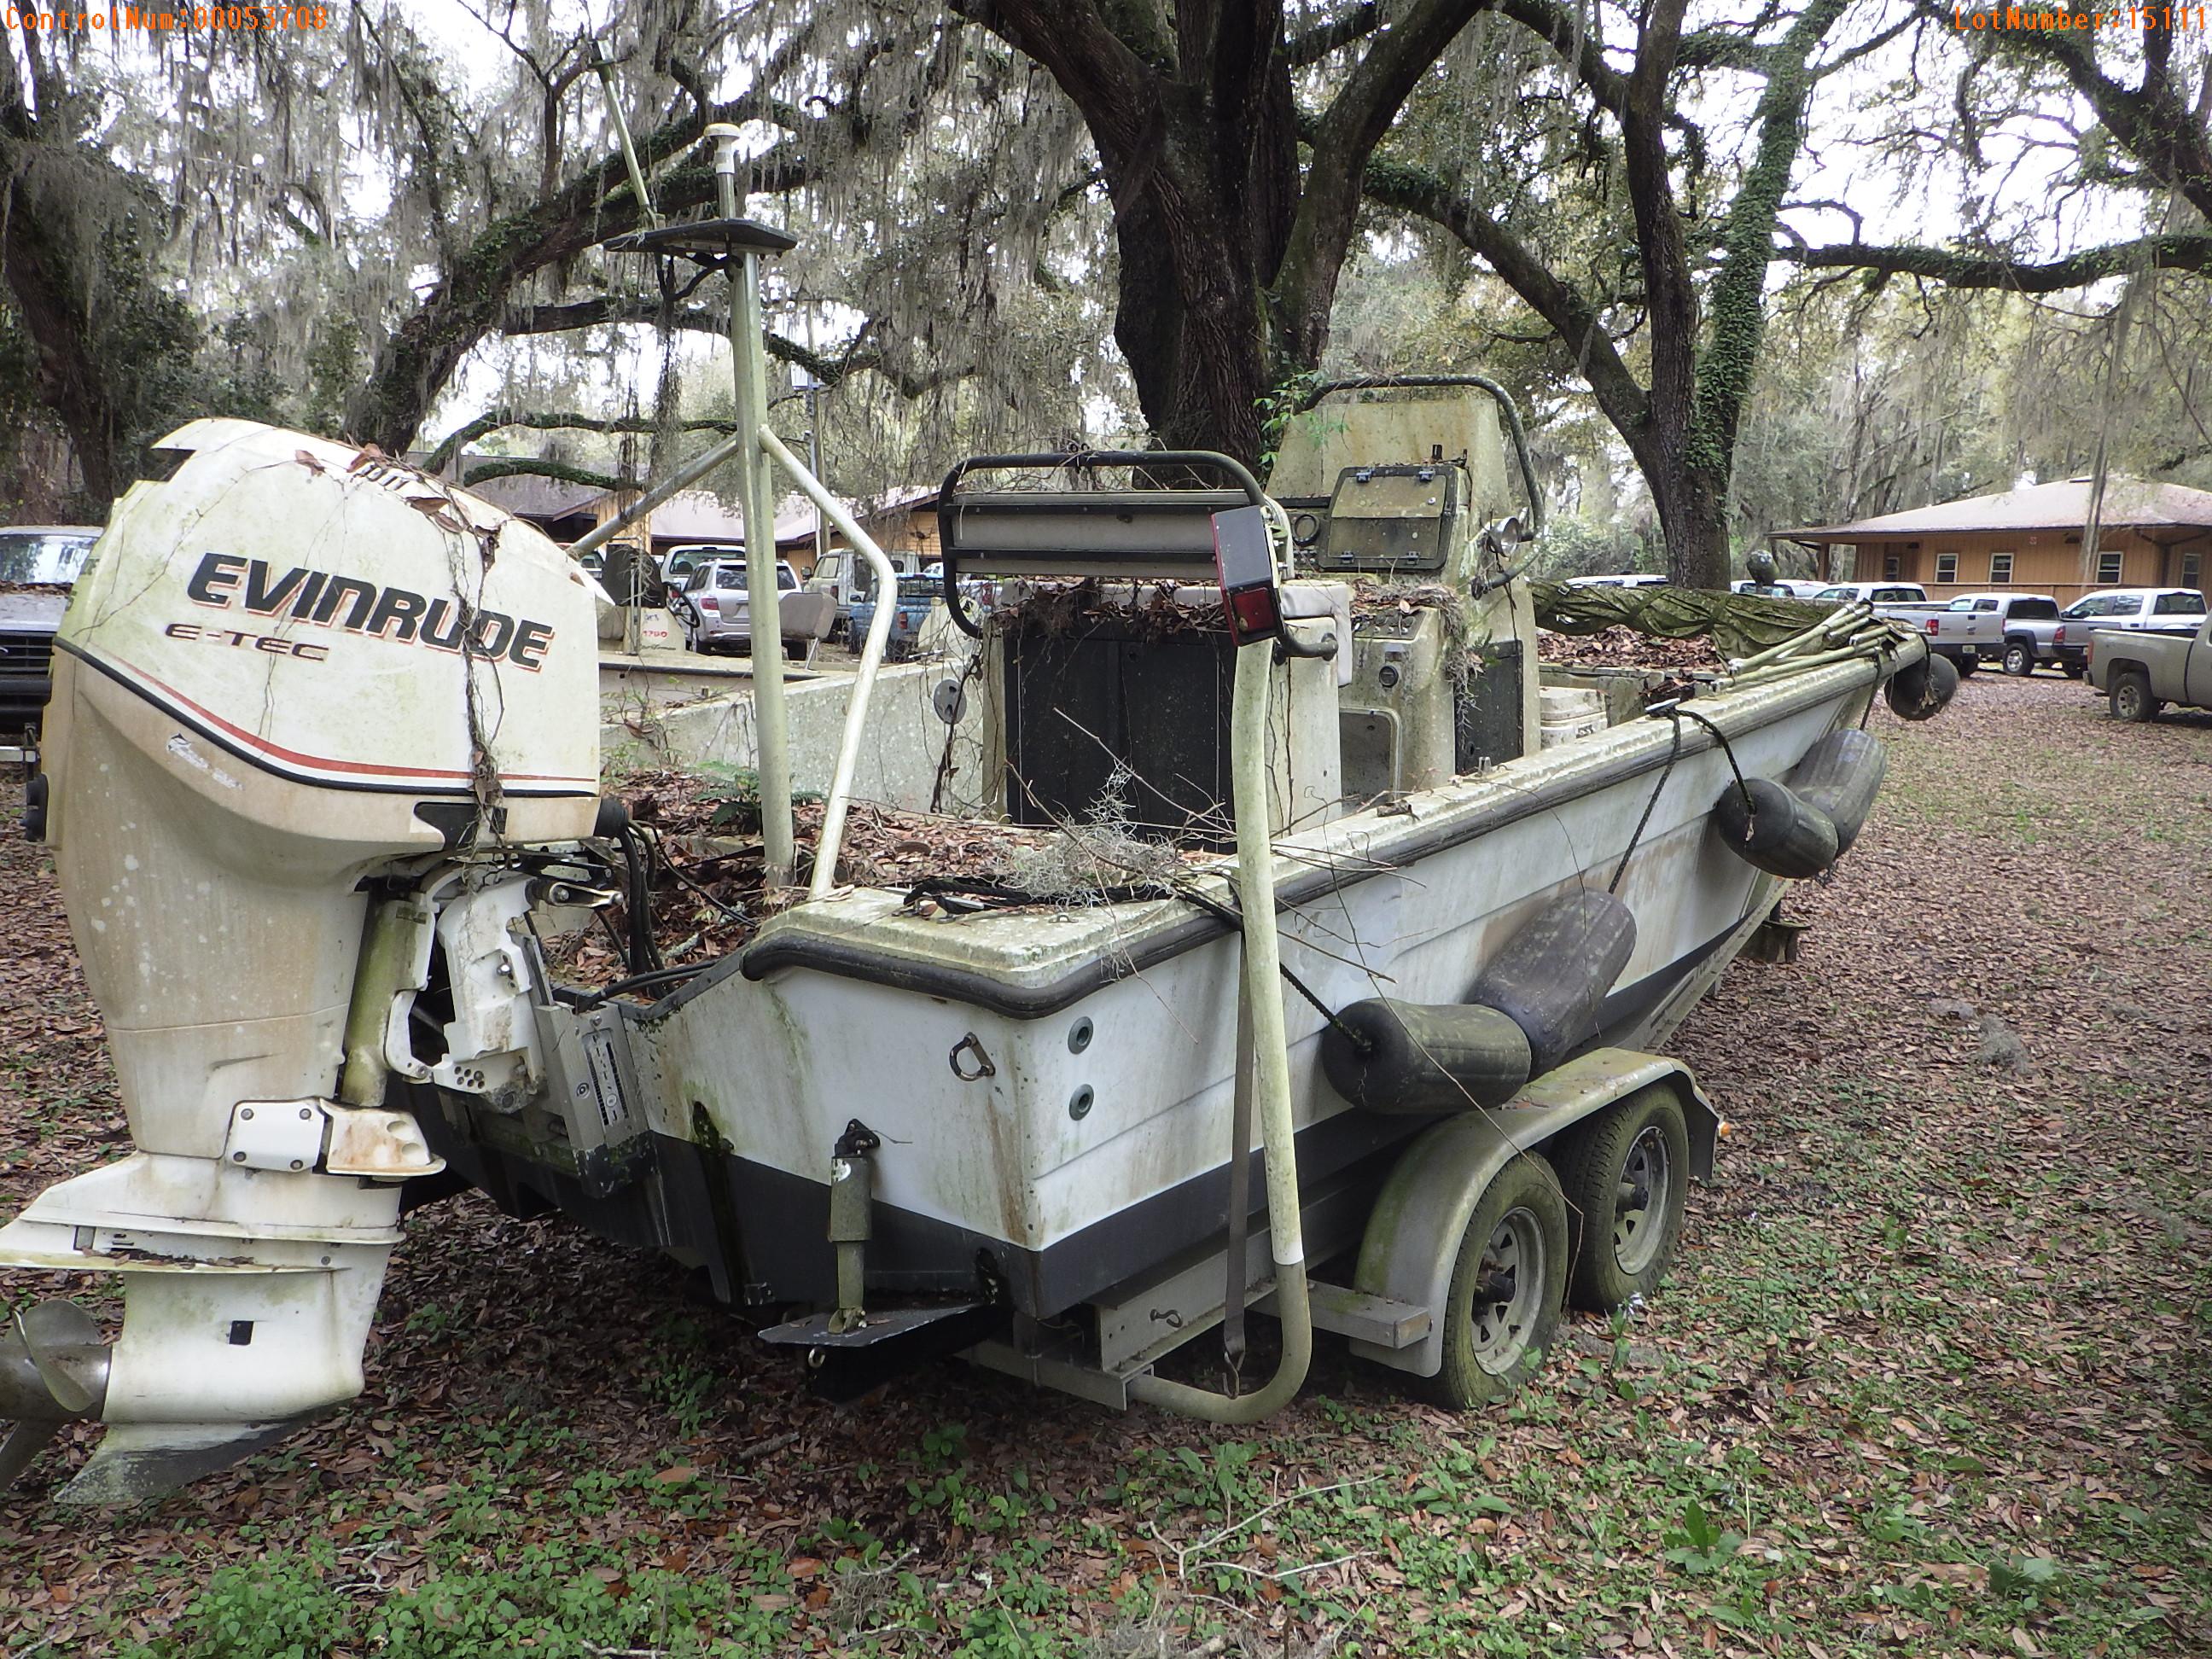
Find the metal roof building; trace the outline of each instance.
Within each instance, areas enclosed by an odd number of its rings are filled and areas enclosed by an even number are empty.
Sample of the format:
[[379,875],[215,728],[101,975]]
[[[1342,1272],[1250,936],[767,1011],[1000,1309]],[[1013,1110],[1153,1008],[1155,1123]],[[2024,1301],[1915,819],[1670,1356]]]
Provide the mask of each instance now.
[[[1839,524],[1779,532],[1779,538],[1815,548],[1837,580],[1917,581],[1934,598],[1986,588],[2020,587],[2051,594],[2063,603],[2098,588],[2123,586],[2199,587],[2212,544],[2212,491],[2114,475],[2106,480],[2094,566],[2085,571],[2081,554],[2093,485],[2087,477],[2039,484]],[[1847,568],[1832,556],[1844,546],[1855,550]]]

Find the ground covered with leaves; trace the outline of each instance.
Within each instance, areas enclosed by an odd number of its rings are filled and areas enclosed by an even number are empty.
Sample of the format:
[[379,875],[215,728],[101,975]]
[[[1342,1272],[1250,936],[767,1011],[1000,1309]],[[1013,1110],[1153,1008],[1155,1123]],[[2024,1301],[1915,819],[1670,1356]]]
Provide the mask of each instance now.
[[[1578,1322],[1533,1388],[1507,1410],[1462,1419],[1419,1403],[1327,1338],[1304,1397],[1264,1431],[1212,1431],[1145,1412],[1122,1417],[950,1364],[842,1411],[811,1401],[794,1374],[659,1258],[605,1247],[560,1220],[520,1224],[471,1200],[417,1213],[393,1265],[359,1402],[276,1450],[140,1511],[80,1514],[46,1503],[93,1441],[75,1434],[0,1503],[0,1655],[462,1656],[1360,1654],[2185,1655],[2212,1651],[2212,1492],[2205,1261],[2211,1243],[2212,720],[2118,726],[2076,685],[1982,676],[1926,727],[1874,717],[1894,757],[1885,800],[1836,880],[1790,899],[1808,927],[1796,965],[1734,967],[1675,1043],[1735,1125],[1668,1291],[1632,1322]],[[111,1077],[39,852],[0,841],[0,1213],[122,1146]],[[0,1302],[51,1291],[27,1276],[0,1274]]]

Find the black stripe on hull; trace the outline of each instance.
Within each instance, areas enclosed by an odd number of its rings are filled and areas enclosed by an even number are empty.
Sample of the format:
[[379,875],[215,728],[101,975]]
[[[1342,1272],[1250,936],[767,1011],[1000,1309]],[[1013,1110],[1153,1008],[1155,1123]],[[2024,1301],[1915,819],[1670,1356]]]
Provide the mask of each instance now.
[[[827,1237],[829,1185],[745,1158],[706,1137],[695,1140],[656,1134],[654,1169],[613,1194],[593,1194],[575,1177],[458,1137],[441,1107],[424,1100],[416,1111],[437,1152],[511,1213],[526,1216],[560,1209],[599,1234],[623,1243],[662,1248],[705,1267],[724,1301],[827,1305],[834,1300],[834,1262]],[[870,1291],[887,1297],[972,1293],[987,1283],[1002,1286],[1015,1310],[1037,1318],[1056,1316],[1222,1234],[1227,1226],[1230,1168],[1227,1162],[1129,1206],[1042,1249],[1023,1249],[999,1237],[877,1201],[867,1255]],[[1301,1131],[1297,1140],[1302,1187],[1309,1188],[1349,1171],[1370,1176],[1377,1187],[1389,1169],[1391,1152],[1434,1120],[1345,1109]],[[1607,999],[1595,1048],[1632,1030],[1729,938],[1725,932]],[[1263,1154],[1253,1151],[1251,1193],[1264,1197]]]

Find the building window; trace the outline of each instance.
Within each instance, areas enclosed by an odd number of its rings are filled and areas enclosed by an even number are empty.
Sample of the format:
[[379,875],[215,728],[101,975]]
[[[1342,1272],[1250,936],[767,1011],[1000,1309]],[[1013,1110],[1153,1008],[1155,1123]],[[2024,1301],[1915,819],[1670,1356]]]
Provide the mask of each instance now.
[[2180,567],[2179,585],[2185,587],[2195,588],[2201,586],[2201,555],[2196,551],[2183,555]]
[[1883,575],[1886,580],[1899,580],[1901,575],[1901,565],[1900,556],[1893,552],[1884,555]]
[[1957,580],[1959,556],[1954,552],[1936,554],[1935,579],[1937,584],[1954,584]]
[[2118,584],[2122,579],[2122,554],[2118,551],[2100,551],[2098,556],[2096,580],[2104,584]]
[[2010,552],[1998,552],[1990,554],[1989,580],[1992,586],[2009,585],[2013,578],[2014,555]]

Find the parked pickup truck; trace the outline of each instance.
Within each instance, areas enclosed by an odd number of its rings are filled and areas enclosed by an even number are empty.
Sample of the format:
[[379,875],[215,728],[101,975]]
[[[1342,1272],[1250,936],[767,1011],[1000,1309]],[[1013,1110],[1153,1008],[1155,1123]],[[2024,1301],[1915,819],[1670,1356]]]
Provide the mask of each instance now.
[[[2006,672],[2025,676],[2039,665],[2055,663],[2070,678],[2080,678],[2085,671],[2091,633],[2097,629],[2189,633],[2207,611],[2204,594],[2191,588],[2127,588],[2100,591],[2086,596],[2062,611],[2056,622],[2029,622],[2008,638],[2004,664]],[[2015,637],[2026,647],[2017,658],[2010,647]]]
[[50,693],[54,641],[72,588],[101,532],[98,526],[27,526],[0,529],[0,742],[13,743],[19,733],[36,732]]
[[1814,602],[1842,605],[1864,601],[1871,604],[1880,611],[1893,607],[1925,611],[1930,605],[1923,588],[1916,584],[1893,581],[1860,582],[1836,584],[1818,591]]
[[[852,614],[857,604],[872,599],[875,584],[872,568],[854,550],[840,547],[823,552],[804,585],[809,589],[830,592],[837,606],[831,639],[852,636]],[[920,555],[911,550],[891,550],[885,554],[901,579],[922,574]]]
[[2107,693],[2110,712],[2115,719],[2135,722],[2152,720],[2169,703],[2212,709],[2212,617],[2203,617],[2189,635],[2147,629],[2124,630],[2097,629],[2091,632],[2087,671],[2092,685]]
[[1982,661],[2007,657],[2014,641],[2026,641],[2027,625],[2035,622],[2055,622],[2060,615],[2057,601],[2049,595],[2020,592],[1986,592],[1960,596],[1937,610],[1915,612],[1929,650],[1951,659],[1962,674],[1972,672]]

